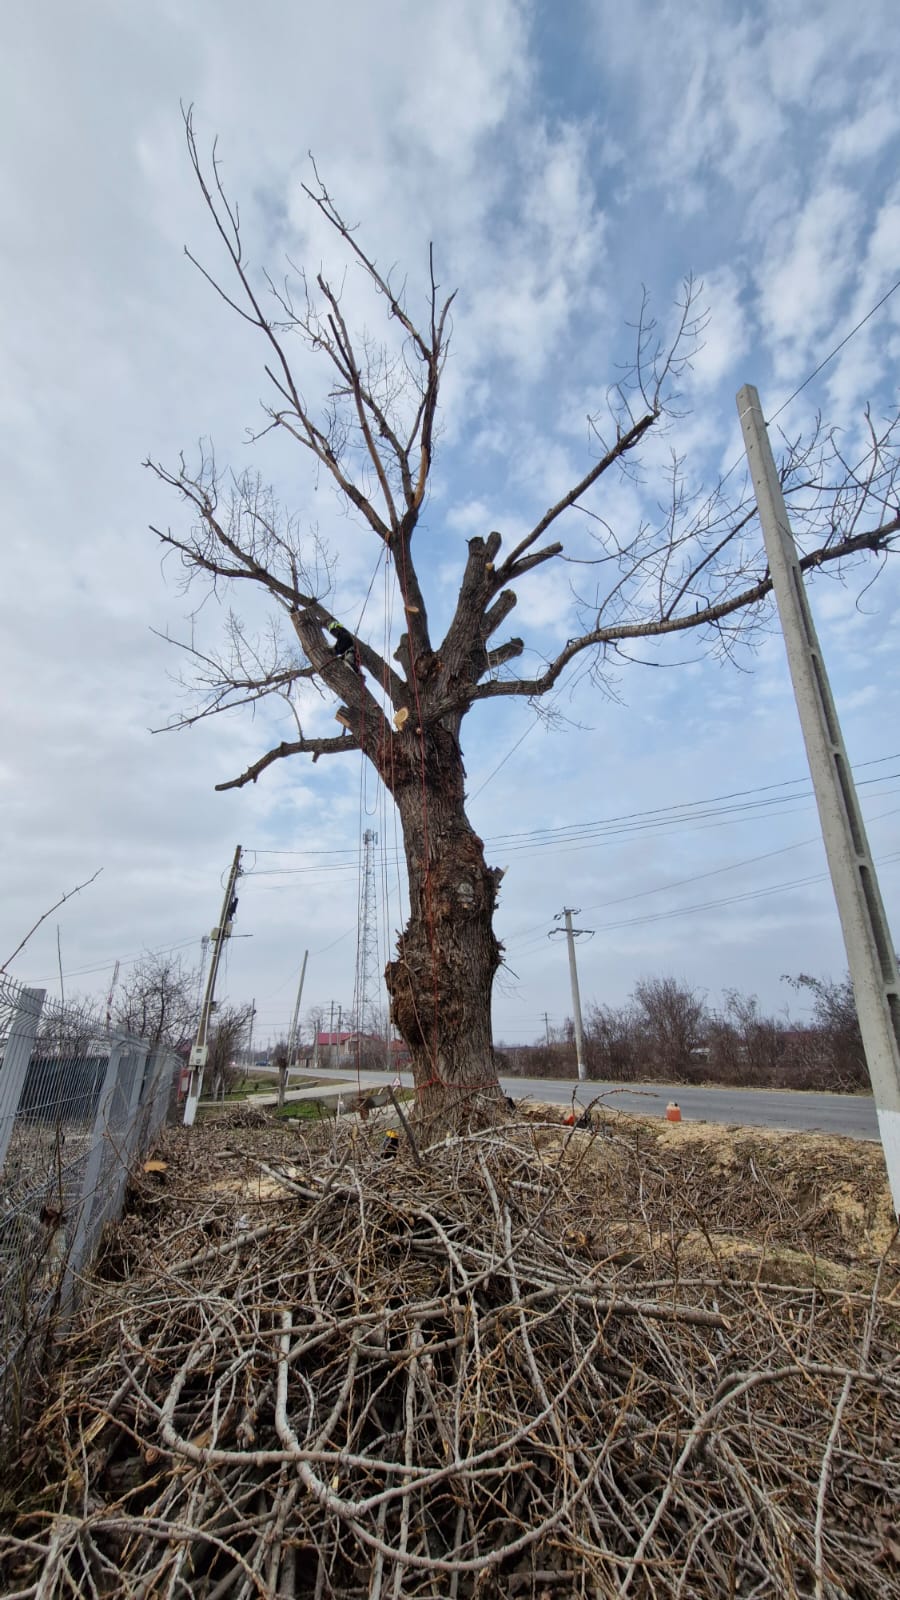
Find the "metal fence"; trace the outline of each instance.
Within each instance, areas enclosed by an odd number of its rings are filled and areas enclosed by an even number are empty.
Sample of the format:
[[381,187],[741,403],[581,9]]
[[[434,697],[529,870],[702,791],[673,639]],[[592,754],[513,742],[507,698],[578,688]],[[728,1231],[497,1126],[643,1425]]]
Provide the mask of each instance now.
[[43,990],[29,989],[0,973],[0,1422],[22,1394],[31,1361],[38,1355],[49,1321],[69,1310],[96,1251],[104,1225],[119,1215],[130,1167],[145,1151],[166,1119],[174,1073],[182,1064],[172,1052],[108,1029],[106,1023],[85,1011],[47,1002]]

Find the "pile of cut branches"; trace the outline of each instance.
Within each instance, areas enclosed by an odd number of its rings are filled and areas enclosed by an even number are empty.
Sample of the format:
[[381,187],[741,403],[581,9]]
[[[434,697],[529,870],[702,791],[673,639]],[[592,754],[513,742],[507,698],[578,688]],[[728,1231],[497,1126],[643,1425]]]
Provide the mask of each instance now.
[[[19,1517],[0,1545],[8,1592],[48,1600],[56,1596],[327,1597],[522,1597],[895,1596],[900,1582],[900,1312],[895,1251],[853,1288],[734,1279],[712,1252],[683,1276],[673,1240],[696,1227],[704,1196],[672,1187],[661,1151],[648,1164],[630,1139],[516,1124],[430,1148],[382,1159],[380,1137],[347,1121],[329,1129],[197,1130],[168,1136],[165,1167],[143,1178],[65,1349],[43,1412],[22,1446]],[[612,1239],[626,1205],[645,1223],[641,1246]]]

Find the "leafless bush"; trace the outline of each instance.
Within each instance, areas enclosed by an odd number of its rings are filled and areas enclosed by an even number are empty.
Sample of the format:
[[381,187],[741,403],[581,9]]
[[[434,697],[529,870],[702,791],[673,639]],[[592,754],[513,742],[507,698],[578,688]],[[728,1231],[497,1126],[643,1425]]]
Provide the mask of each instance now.
[[693,1052],[703,1046],[706,1018],[704,1001],[684,983],[670,977],[661,978],[649,977],[638,981],[633,992],[637,1038],[645,1070],[649,1075],[669,1077],[677,1081],[693,1082],[704,1076],[705,1062],[698,1061]]
[[584,1022],[584,1037],[586,1061],[590,1077],[611,1078],[617,1081],[633,1081],[641,1077],[643,1070],[639,1045],[638,1026],[634,1008],[630,1005],[618,1008],[602,1005],[592,1004],[587,1007]]
[[135,966],[118,991],[113,1009],[113,1019],[117,1027],[139,1038],[146,1038],[153,1046],[163,1043],[175,1049],[194,1034],[198,1010],[198,971],[184,965],[181,957],[161,956],[147,953]]
[[220,1007],[214,1012],[215,1020],[208,1039],[209,1049],[208,1066],[215,1095],[221,1096],[232,1091],[243,1075],[243,1071],[237,1064],[235,1058],[246,1036],[251,1017],[252,1006],[246,1005],[241,1007]]
[[807,1032],[809,1049],[800,1056],[801,1061],[814,1055],[817,1069],[817,1085],[804,1083],[804,1087],[825,1086],[836,1089],[855,1090],[869,1087],[868,1073],[851,980],[848,974],[839,980],[820,978],[801,973],[794,977],[785,975],[785,980],[794,990],[811,997],[813,1011],[812,1026]]

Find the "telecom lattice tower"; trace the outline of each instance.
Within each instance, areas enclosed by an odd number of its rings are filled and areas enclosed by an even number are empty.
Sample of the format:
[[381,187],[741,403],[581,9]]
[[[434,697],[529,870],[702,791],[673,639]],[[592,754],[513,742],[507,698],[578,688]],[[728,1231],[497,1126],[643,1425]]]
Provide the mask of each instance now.
[[353,1011],[355,1031],[359,1034],[380,1032],[377,1014],[381,985],[379,961],[374,854],[374,847],[378,842],[378,834],[367,828],[363,835],[363,862],[360,883],[358,915],[358,942]]

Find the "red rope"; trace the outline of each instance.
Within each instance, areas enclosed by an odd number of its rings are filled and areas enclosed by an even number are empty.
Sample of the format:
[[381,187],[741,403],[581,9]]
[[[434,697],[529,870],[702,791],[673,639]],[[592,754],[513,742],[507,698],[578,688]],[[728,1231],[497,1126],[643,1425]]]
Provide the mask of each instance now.
[[[361,922],[364,915],[364,885],[361,843],[360,849],[358,881],[357,949],[355,1009],[356,1013],[356,1058],[358,1094],[362,1095],[361,1072],[362,996],[364,992],[364,965],[365,953],[361,930]],[[361,754],[359,834],[362,841],[363,821],[365,810],[365,782],[367,758],[365,746],[366,714],[366,688],[361,684],[360,695],[360,715],[359,746]],[[357,670],[361,673],[358,648],[354,640],[354,654]]]

